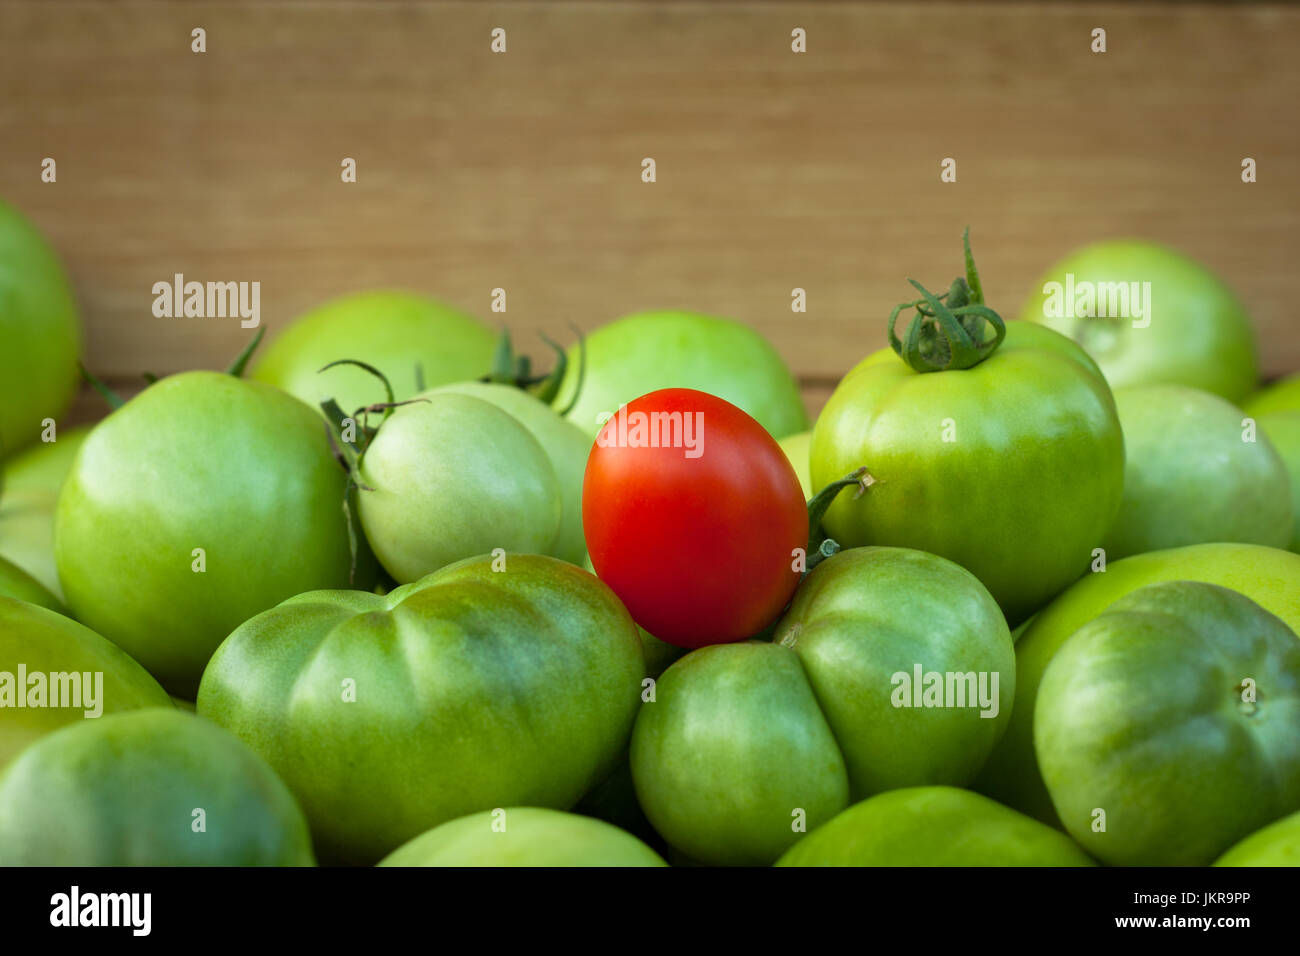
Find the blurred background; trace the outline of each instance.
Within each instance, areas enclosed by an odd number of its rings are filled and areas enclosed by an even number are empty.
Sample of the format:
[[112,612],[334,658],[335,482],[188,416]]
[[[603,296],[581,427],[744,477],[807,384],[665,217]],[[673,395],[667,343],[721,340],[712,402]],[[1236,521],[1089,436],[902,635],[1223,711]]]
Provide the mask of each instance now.
[[[905,275],[942,288],[960,271],[960,230],[969,224],[990,305],[1014,317],[1043,269],[1072,248],[1098,238],[1129,235],[1168,241],[1232,284],[1256,322],[1265,376],[1300,368],[1294,277],[1300,245],[1300,9],[1262,5],[957,3],[335,2],[161,3],[154,2],[0,2],[0,191],[47,235],[68,265],[84,312],[87,367],[129,392],[141,373],[224,366],[252,335],[235,320],[154,318],[152,285],[180,273],[197,281],[260,281],[262,321],[271,336],[298,314],[336,294],[389,286],[429,293],[516,333],[518,343],[544,354],[537,330],[565,340],[634,309],[680,307],[739,318],[771,339],[797,374],[812,413],[854,360],[882,345],[888,310],[910,294]],[[40,181],[42,158],[58,160],[58,183]],[[1242,158],[1258,161],[1258,183],[1241,182]],[[506,29],[507,53],[490,53],[491,30]],[[807,290],[807,313],[791,313],[791,289]],[[807,54],[790,52],[793,28],[807,30]],[[340,182],[343,158],[357,160],[357,183]],[[495,288],[507,290],[507,314],[489,311]],[[940,162],[956,159],[957,182],[940,182]],[[206,54],[190,52],[193,28],[206,30]],[[1106,29],[1107,53],[1092,53],[1092,29]],[[657,182],[641,182],[643,158],[657,161]],[[82,398],[77,415],[100,414],[98,399]]]

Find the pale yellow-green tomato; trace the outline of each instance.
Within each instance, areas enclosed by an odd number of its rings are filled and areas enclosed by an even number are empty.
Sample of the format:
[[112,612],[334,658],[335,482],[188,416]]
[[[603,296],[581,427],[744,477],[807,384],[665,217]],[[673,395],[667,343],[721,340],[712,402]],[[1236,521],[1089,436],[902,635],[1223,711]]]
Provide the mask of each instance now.
[[424,833],[401,846],[380,862],[380,866],[520,867],[581,867],[666,866],[662,858],[643,842],[615,826],[593,818],[544,808],[518,807],[489,810],[452,820]]
[[495,333],[475,318],[441,302],[417,294],[394,291],[369,291],[335,298],[302,315],[277,334],[255,359],[250,377],[278,386],[316,408],[325,398],[334,398],[347,415],[366,404],[387,400],[381,381],[358,366],[344,365],[321,371],[327,364],[342,359],[356,359],[373,366],[387,377],[399,402],[419,392],[421,380],[426,387],[481,377],[490,370],[496,341]]
[[799,480],[805,499],[811,498],[813,494],[810,473],[810,453],[811,431],[805,431],[779,439],[778,443],[794,468]]

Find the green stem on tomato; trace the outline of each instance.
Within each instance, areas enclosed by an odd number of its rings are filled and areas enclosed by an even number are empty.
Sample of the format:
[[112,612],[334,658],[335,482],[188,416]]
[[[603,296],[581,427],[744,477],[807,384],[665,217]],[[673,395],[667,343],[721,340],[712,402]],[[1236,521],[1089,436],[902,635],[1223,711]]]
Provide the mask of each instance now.
[[77,366],[84,381],[90,385],[107,403],[112,411],[122,407],[125,403],[124,399],[89,371],[79,360]]
[[[531,361],[527,355],[516,355],[509,331],[506,327],[498,340],[490,372],[478,380],[487,383],[506,384],[527,392],[545,404],[553,406],[567,373],[569,360],[566,350],[544,333],[539,333],[544,342],[556,353],[556,362],[551,371],[545,374],[533,375]],[[585,377],[585,341],[580,330],[571,325],[578,338],[579,358],[577,384],[572,401],[566,407],[555,409],[561,415],[567,414],[576,402]]]
[[842,550],[841,546],[834,539],[824,538],[816,549],[809,551],[805,566],[805,574],[812,571],[818,564]]
[[822,538],[820,531],[821,522],[830,505],[843,489],[853,486],[858,486],[854,498],[859,498],[876,480],[864,465],[843,478],[830,483],[808,500],[807,507],[809,522],[809,534],[808,553],[815,551]]
[[246,367],[252,355],[260,343],[265,333],[265,327],[260,327],[250,342],[239,354],[226,369],[226,373],[238,378],[242,378]]
[[876,480],[864,465],[843,478],[829,484],[808,500],[809,535],[805,558],[805,574],[811,571],[817,564],[841,550],[840,544],[822,534],[821,522],[831,503],[845,488],[856,486],[855,499],[860,497]]
[[[888,319],[888,340],[893,349],[915,372],[922,373],[971,368],[990,357],[1004,341],[1006,331],[1005,324],[999,315],[983,303],[982,285],[972,257],[968,227],[963,235],[966,275],[955,280],[947,293],[937,296],[913,279],[908,280],[921,294],[922,298],[895,306]],[[899,314],[907,308],[915,309],[915,313],[901,341],[895,331]],[[990,340],[985,334],[986,325],[995,332]]]

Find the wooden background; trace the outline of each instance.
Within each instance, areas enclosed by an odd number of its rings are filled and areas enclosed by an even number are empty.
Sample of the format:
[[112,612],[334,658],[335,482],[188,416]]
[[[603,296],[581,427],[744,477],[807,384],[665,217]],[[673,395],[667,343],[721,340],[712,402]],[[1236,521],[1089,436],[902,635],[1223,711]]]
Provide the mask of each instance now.
[[[1254,5],[1085,4],[290,2],[225,3],[47,2],[0,2],[0,193],[31,216],[65,256],[85,310],[88,366],[119,384],[140,372],[222,365],[250,335],[234,320],[153,318],[151,285],[180,271],[189,279],[261,281],[263,322],[272,334],[296,314],[331,296],[368,287],[406,287],[437,295],[488,320],[490,290],[507,289],[509,323],[528,344],[535,329],[563,337],[570,320],[587,329],[641,307],[684,307],[742,318],[773,340],[800,377],[813,410],[852,360],[883,343],[883,321],[913,275],[941,288],[960,271],[959,232],[969,222],[991,304],[1015,315],[1040,271],[1055,257],[1092,238],[1131,234],[1169,241],[1210,265],[1236,288],[1256,319],[1267,374],[1300,368],[1294,276],[1300,245],[1300,10]],[[1242,157],[1259,161],[1259,183],[1240,182]],[[790,53],[790,30],[807,29],[809,53]],[[1107,29],[1109,53],[1090,53],[1090,30]],[[359,182],[340,182],[341,158],[358,160]],[[807,289],[809,312],[791,314],[790,290]],[[58,184],[39,181],[44,156],[58,160]],[[940,183],[939,162],[957,158],[958,182]],[[207,29],[207,53],[189,52],[192,27]],[[489,32],[507,29],[508,53],[491,54]],[[658,182],[640,181],[645,156],[658,161]]]

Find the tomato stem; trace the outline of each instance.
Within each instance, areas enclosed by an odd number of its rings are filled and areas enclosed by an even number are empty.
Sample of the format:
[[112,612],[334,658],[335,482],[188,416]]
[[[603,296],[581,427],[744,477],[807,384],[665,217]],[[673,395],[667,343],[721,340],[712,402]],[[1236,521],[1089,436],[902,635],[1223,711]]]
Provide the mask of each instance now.
[[556,354],[557,358],[556,363],[551,372],[541,380],[534,394],[541,401],[548,405],[552,404],[558,394],[559,390],[567,369],[568,360],[566,351],[560,345],[543,333],[539,333],[541,337]]
[[834,539],[824,538],[816,549],[809,551],[805,567],[805,574],[809,572],[824,560],[841,551],[842,547]]
[[359,544],[356,526],[352,508],[351,494],[354,488],[365,488],[365,486],[357,483],[350,472],[343,496],[342,509],[348,534],[350,558],[349,579],[349,585],[355,586],[356,571],[358,564]]
[[99,394],[104,398],[111,410],[115,410],[125,405],[125,400],[87,369],[79,360],[78,369],[83,379]]
[[[830,505],[843,489],[853,486],[857,487],[854,498],[859,498],[876,480],[869,472],[867,467],[863,466],[841,479],[830,483],[808,500],[807,507],[809,522],[809,538],[807,550],[808,568],[833,553],[821,554],[821,545],[828,540],[821,532],[821,522]],[[839,550],[839,546],[835,543],[835,550]]]
[[260,327],[249,343],[236,357],[226,369],[226,373],[238,378],[242,378],[246,367],[251,357],[263,338],[265,331],[265,327]]
[[[955,279],[947,293],[936,296],[914,279],[907,279],[921,294],[921,298],[896,305],[889,316],[888,337],[891,348],[917,373],[968,369],[987,359],[1001,344],[1005,337],[1005,323],[999,315],[984,304],[982,285],[973,259],[967,226],[963,236],[966,276]],[[901,341],[896,333],[896,324],[899,314],[908,307],[916,311]],[[985,337],[986,324],[995,330],[992,340]]]
[[[556,353],[556,363],[549,373],[542,375],[533,375],[531,360],[528,355],[516,355],[513,347],[509,329],[505,328],[499,338],[493,360],[492,370],[479,381],[490,383],[507,384],[529,393],[545,404],[552,405],[557,397],[567,372],[569,359],[566,350],[544,333],[538,333],[544,342]],[[572,408],[580,393],[585,376],[585,341],[580,330],[572,324],[570,326],[578,337],[579,362],[577,384],[572,401],[566,407],[555,409],[559,415],[566,415]]]
[[568,414],[575,406],[581,394],[585,379],[586,356],[585,351],[585,339],[580,329],[571,323],[571,327],[578,338],[578,369],[577,378],[573,395],[569,403],[563,409],[557,409],[558,413],[563,416]]
[[[384,388],[387,399],[387,404],[390,408],[396,403],[391,383],[383,372],[368,363],[353,359],[346,358],[330,362],[318,370],[317,375],[331,368],[341,365],[353,365],[362,369],[379,379]],[[358,409],[356,413],[361,414],[362,409]]]

